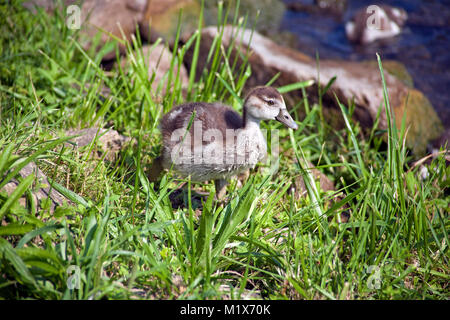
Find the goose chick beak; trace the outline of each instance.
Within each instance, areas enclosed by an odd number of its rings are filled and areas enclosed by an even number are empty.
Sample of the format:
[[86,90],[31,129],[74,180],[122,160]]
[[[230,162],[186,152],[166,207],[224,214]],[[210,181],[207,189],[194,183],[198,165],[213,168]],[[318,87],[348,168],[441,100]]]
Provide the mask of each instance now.
[[280,109],[279,114],[274,118],[278,121],[282,123],[286,126],[295,130],[298,129],[298,125],[296,123],[292,118],[286,109],[282,108],[284,109]]

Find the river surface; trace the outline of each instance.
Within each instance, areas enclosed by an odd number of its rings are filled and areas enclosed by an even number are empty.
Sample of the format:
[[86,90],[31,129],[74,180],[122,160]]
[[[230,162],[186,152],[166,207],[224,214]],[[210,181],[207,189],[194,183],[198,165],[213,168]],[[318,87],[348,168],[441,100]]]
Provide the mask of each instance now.
[[[430,100],[446,128],[450,128],[450,0],[435,1],[431,0],[363,1],[354,1],[348,0],[346,9],[342,14],[338,14],[317,10],[297,11],[289,10],[285,12],[281,26],[281,31],[288,31],[298,36],[298,49],[303,52],[313,57],[318,52],[320,59],[343,59],[356,61],[376,59],[375,53],[379,52],[383,59],[392,59],[403,63],[413,78],[415,87],[423,92]],[[385,4],[403,8],[408,12],[408,19],[401,35],[386,41],[379,41],[366,46],[354,45],[347,40],[345,33],[345,22],[349,20],[357,9],[372,4]],[[313,5],[313,1],[285,0],[286,4],[295,2]]]

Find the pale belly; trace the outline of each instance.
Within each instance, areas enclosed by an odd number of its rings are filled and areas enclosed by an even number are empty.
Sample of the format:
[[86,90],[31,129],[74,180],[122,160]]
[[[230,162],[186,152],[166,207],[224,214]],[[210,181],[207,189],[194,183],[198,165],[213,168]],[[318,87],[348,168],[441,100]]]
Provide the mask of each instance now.
[[240,133],[232,142],[228,141],[215,141],[205,144],[193,144],[189,141],[181,142],[170,149],[164,149],[163,152],[164,165],[167,169],[171,168],[183,177],[191,176],[194,181],[201,181],[221,179],[226,179],[239,174],[249,169],[254,168],[257,163],[265,158],[267,154],[267,147],[265,139],[260,130],[250,133],[244,132]]

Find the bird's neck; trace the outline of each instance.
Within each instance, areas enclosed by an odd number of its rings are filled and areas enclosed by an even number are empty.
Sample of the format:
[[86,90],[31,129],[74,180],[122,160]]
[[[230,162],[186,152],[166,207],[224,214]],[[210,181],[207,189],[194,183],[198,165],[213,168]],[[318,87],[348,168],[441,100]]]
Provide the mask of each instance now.
[[257,128],[259,129],[260,125],[260,119],[255,118],[249,114],[246,107],[244,105],[243,110],[243,123],[244,129],[248,129]]

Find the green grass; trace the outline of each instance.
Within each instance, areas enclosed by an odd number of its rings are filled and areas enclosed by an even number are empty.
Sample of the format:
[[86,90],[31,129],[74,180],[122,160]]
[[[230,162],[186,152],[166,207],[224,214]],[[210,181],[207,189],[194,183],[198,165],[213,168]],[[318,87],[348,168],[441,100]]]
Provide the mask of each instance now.
[[[47,16],[43,11],[34,16],[16,4],[0,7],[0,49],[0,189],[15,178],[19,185],[12,195],[0,192],[0,297],[6,299],[221,299],[225,297],[267,299],[449,299],[448,239],[449,172],[443,152],[426,165],[430,176],[423,179],[403,143],[407,128],[395,128],[386,87],[384,108],[389,124],[387,132],[374,127],[367,135],[352,118],[353,106],[340,103],[345,129],[335,130],[322,121],[322,104],[310,104],[305,94],[294,108],[307,111],[298,131],[293,132],[274,122],[264,124],[264,128],[278,128],[281,152],[279,170],[275,173],[261,163],[240,188],[234,181],[228,188],[229,202],[222,207],[213,201],[213,184],[194,186],[212,191],[200,208],[189,188],[185,209],[172,209],[169,197],[179,183],[171,173],[166,173],[157,187],[146,179],[145,170],[158,154],[161,141],[157,126],[162,114],[184,100],[178,72],[165,78],[175,89],[164,94],[149,92],[153,78],[148,79],[144,61],[132,48],[140,46],[140,39],[128,47],[128,56],[135,60],[128,72],[120,67],[106,73],[99,65],[102,55],[114,47],[85,52],[77,42],[77,33],[67,29],[61,15]],[[222,49],[220,32],[209,53],[209,69],[202,73],[199,82],[191,70],[187,94],[188,100],[224,101],[238,108],[242,91],[251,70],[244,55],[242,65],[231,59],[231,50]],[[94,156],[95,144],[78,149],[67,144],[66,128],[95,126],[112,127],[133,140],[112,163]],[[34,162],[46,173],[52,186],[70,200],[51,213],[49,201],[38,204],[31,195],[41,184],[33,175],[22,179],[18,173],[28,162]],[[185,45],[177,47],[171,66],[175,68],[190,48],[196,60],[201,33],[195,33]],[[335,182],[336,191],[323,192],[313,179],[308,160]],[[292,189],[294,181],[303,176],[307,190],[307,197],[297,197]],[[282,92],[296,89],[301,93],[310,82],[280,88]],[[219,8],[219,26],[224,25],[229,13],[227,8]],[[339,223],[343,210],[351,214],[348,223]],[[328,90],[327,86],[318,90],[320,97]],[[109,96],[102,93],[102,86],[109,88]],[[26,199],[25,207],[19,204],[20,197]],[[233,23],[245,25],[245,19]],[[382,64],[378,57],[381,76]]]

